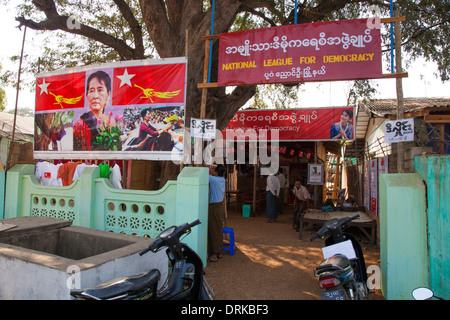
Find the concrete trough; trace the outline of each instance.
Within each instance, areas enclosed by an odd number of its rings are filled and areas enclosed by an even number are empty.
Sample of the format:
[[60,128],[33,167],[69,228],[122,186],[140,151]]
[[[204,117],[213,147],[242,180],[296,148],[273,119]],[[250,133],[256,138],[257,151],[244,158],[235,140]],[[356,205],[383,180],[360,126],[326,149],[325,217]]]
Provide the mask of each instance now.
[[162,275],[158,287],[161,287],[167,276],[167,258],[164,252],[154,253],[148,253],[143,256],[139,256],[139,252],[148,247],[152,239],[73,226],[71,222],[47,217],[21,217],[9,219],[0,220],[4,228],[0,228],[0,300],[30,299],[37,300],[65,300],[70,299],[70,289],[90,287],[113,278],[132,275],[154,268],[159,269]]

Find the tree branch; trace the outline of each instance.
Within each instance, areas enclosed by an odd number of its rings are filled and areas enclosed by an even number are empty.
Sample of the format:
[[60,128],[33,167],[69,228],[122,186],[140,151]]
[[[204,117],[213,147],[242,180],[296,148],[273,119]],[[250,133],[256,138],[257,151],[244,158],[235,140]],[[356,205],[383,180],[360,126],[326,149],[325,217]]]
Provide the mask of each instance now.
[[83,24],[78,25],[74,24],[72,26],[73,20],[71,17],[64,15],[59,15],[57,11],[56,6],[53,0],[33,0],[32,2],[38,10],[42,11],[46,16],[47,19],[40,22],[36,22],[23,17],[17,17],[16,19],[19,23],[19,28],[22,26],[26,26],[31,29],[44,31],[47,30],[61,30],[72,34],[76,34],[90,38],[114,49],[120,55],[122,59],[127,60],[132,59],[136,56],[138,56],[139,51],[128,46],[125,41],[114,37],[104,32]]
[[113,0],[119,9],[125,19],[129,25],[134,38],[135,45],[135,49],[133,53],[134,55],[133,59],[143,59],[145,55],[144,56],[145,49],[144,49],[142,29],[141,26],[135,17],[127,3],[123,0]]
[[165,4],[163,0],[139,0],[139,2],[144,20],[151,39],[160,57],[165,58],[173,56],[172,42],[176,41],[173,30],[170,24],[167,16]]

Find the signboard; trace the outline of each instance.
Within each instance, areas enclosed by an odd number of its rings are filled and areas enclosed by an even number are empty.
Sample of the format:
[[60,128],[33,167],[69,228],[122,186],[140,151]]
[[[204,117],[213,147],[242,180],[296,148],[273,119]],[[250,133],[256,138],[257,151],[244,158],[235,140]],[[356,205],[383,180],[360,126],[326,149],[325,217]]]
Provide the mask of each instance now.
[[375,78],[382,78],[381,44],[380,29],[368,27],[368,19],[355,19],[290,25],[220,34],[218,69],[218,84],[223,86],[230,85],[258,84],[315,81],[348,80]]
[[390,121],[386,121],[385,128],[385,136],[384,143],[392,143],[410,141],[414,141],[414,118],[409,118],[405,119],[402,119]]
[[207,139],[215,139],[216,137],[216,120],[202,119],[191,118],[190,132],[191,136],[191,137]]
[[187,61],[185,57],[159,60],[144,60],[102,64],[39,74],[36,79],[35,138],[34,159],[132,159],[163,160],[180,159],[183,151]]
[[227,139],[233,139],[232,134],[237,140],[254,139],[250,136],[261,137],[265,134],[260,132],[262,130],[279,130],[279,141],[305,141],[309,140],[313,141],[334,140],[350,140],[354,139],[354,108],[338,107],[332,108],[290,109],[285,109],[245,110],[237,112],[226,128],[224,135]]
[[323,185],[323,176],[324,178],[323,169],[323,164],[308,164],[308,169],[307,184],[314,185]]

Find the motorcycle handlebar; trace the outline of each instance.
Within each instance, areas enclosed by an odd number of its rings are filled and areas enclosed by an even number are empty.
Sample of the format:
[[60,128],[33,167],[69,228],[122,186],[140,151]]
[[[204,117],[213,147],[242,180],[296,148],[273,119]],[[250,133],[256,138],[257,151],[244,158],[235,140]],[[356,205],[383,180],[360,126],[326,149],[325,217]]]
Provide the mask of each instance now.
[[330,224],[332,225],[327,225],[327,223],[325,223],[323,227],[318,231],[316,235],[311,238],[310,241],[312,241],[319,238],[322,238],[328,234],[329,234],[338,228],[342,228],[341,227],[345,228],[347,224],[348,223],[360,217],[360,216],[361,215],[357,214],[355,215],[350,217],[346,217],[339,219],[332,219],[326,222],[332,223]]
[[189,225],[190,229],[191,228],[195,226],[200,224],[201,223],[199,219],[198,219],[194,221],[190,224]]
[[[199,219],[196,220],[189,224],[187,223],[176,227],[171,236],[178,238],[183,234],[189,232],[191,228],[201,223]],[[161,233],[154,242],[150,244],[148,248],[140,252],[139,255],[141,256],[145,254],[150,251],[155,252],[157,252],[160,248],[160,247],[164,246],[165,241],[161,238],[161,234],[164,234],[166,230],[167,230],[174,227],[170,227]]]

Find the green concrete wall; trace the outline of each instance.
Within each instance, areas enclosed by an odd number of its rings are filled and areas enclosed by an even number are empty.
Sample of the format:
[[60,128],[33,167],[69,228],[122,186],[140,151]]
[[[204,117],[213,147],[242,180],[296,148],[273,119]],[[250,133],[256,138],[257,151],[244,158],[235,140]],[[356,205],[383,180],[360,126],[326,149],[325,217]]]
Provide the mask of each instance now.
[[381,257],[382,289],[384,296],[388,299],[412,299],[411,292],[415,287],[424,286],[431,288],[436,296],[446,299],[450,299],[450,158],[450,155],[433,155],[429,156],[415,156],[414,163],[416,173],[400,174],[388,174],[380,175],[379,189],[380,193],[380,253]]
[[380,205],[380,263],[382,279],[381,284],[384,297],[389,300],[399,300],[412,299],[411,292],[415,287],[428,285],[428,258],[427,245],[425,185],[420,175],[415,173],[407,174],[381,174],[379,181]]
[[154,238],[162,231],[171,226],[193,221],[199,219],[202,223],[193,229],[191,234],[182,240],[193,248],[202,259],[205,266],[207,262],[207,229],[208,207],[208,192],[209,184],[207,168],[193,167],[185,167],[178,177],[177,181],[168,181],[162,189],[155,191],[117,189],[113,187],[108,179],[99,178],[99,167],[85,168],[80,176],[70,186],[44,186],[39,183],[34,175],[35,165],[16,165],[7,172],[4,218],[10,218],[26,216],[44,216],[73,221],[73,225],[102,230]]
[[434,155],[432,156],[419,156],[415,157],[415,168],[427,185],[427,201],[428,207],[427,214],[428,236],[429,258],[429,273],[430,277],[428,286],[432,289],[436,296],[446,299],[450,299],[450,209],[450,155]]

